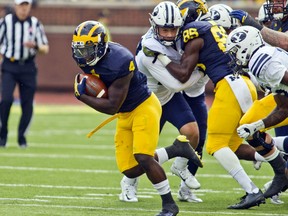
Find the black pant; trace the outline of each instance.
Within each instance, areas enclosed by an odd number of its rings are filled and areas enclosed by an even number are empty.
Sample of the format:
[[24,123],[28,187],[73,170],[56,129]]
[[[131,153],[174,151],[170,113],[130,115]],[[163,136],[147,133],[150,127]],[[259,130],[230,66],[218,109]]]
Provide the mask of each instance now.
[[36,89],[37,81],[37,70],[34,61],[29,61],[25,63],[13,62],[8,61],[10,60],[4,60],[2,67],[2,74],[1,78],[2,84],[2,91],[1,93],[2,97],[0,105],[0,114],[1,122],[0,139],[7,139],[8,131],[8,119],[10,114],[10,110],[14,100],[13,95],[16,85],[18,85],[22,112],[18,128],[18,144],[26,143],[25,134],[31,120],[33,113],[33,102]]

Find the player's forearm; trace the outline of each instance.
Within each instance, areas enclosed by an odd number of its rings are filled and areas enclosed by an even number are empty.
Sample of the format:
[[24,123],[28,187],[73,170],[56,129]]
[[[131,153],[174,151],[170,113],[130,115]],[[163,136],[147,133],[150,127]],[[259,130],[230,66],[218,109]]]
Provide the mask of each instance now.
[[159,54],[158,59],[166,68],[173,77],[182,83],[184,83],[188,81],[190,77],[193,70],[189,70],[185,68],[186,67],[181,64],[178,64],[173,62],[166,56],[162,54]]
[[285,120],[288,116],[288,111],[287,109],[283,110],[285,109],[279,109],[277,108],[273,110],[270,115],[268,115],[265,119],[264,117],[263,122],[265,126],[265,128],[269,128],[278,124]]
[[264,41],[273,46],[276,46],[281,48],[287,51],[288,51],[288,34],[286,33],[280,32],[270,29],[266,27],[265,27],[261,30],[261,34],[264,40]]

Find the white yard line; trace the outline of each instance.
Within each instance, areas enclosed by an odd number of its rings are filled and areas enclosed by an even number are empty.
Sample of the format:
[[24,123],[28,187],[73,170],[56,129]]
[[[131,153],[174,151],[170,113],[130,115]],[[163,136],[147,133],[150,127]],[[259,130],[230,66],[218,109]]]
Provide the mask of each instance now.
[[[34,171],[38,171],[57,172],[71,172],[88,173],[92,173],[111,174],[117,174],[120,172],[117,170],[106,170],[92,169],[94,170],[88,169],[79,169],[59,168],[53,168],[33,167],[25,167],[7,166],[0,166],[0,171],[1,169],[8,170],[17,170]],[[211,178],[231,178],[231,176],[230,175],[222,174],[197,174],[198,177]],[[254,178],[271,180],[271,176],[265,176],[267,175],[259,176],[249,175],[249,177],[253,179]],[[171,172],[167,172],[168,177],[169,176],[173,176]]]
[[[140,208],[131,208],[127,207],[123,208],[112,208],[102,207],[82,206],[76,206],[56,205],[50,205],[30,204],[6,204],[4,205],[18,206],[33,207],[48,208],[69,209],[83,209],[98,210],[113,211],[120,212],[118,211],[125,212],[129,212],[131,213],[132,211],[139,212],[155,212],[155,213],[159,211],[159,209],[156,209],[152,210]],[[247,211],[236,211],[226,212],[228,211],[222,212],[218,212],[220,211],[214,212],[197,211],[189,210],[191,211],[183,210],[181,208],[181,213],[185,213],[195,215],[195,214],[200,215],[206,214],[209,215],[247,215]],[[260,213],[253,212],[252,214],[256,216],[287,216],[287,214],[272,214],[270,213],[266,214],[262,212]]]

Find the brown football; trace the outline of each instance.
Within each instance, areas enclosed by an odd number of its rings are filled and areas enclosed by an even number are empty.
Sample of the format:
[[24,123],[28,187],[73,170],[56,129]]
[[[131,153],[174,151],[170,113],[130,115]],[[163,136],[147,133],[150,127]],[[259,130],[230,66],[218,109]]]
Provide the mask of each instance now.
[[81,72],[79,79],[80,77],[80,81],[85,75],[87,77],[86,82],[86,94],[90,96],[93,96],[99,98],[106,98],[108,97],[108,93],[106,85],[103,82],[99,77],[90,74],[82,73]]

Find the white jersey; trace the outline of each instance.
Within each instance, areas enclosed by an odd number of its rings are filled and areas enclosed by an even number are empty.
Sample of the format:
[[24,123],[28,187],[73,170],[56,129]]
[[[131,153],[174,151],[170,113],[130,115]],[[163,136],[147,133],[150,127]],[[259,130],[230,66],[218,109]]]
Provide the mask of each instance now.
[[190,87],[184,90],[185,93],[190,97],[196,97],[204,93],[205,91],[205,87],[209,80],[209,78],[206,74],[205,76],[199,79],[197,83],[196,83]]
[[[156,60],[153,64],[154,57],[148,57],[140,50],[135,58],[139,70],[147,76],[147,81],[149,89],[155,93],[159,100],[162,106],[168,102],[173,96],[175,92],[179,92],[193,85],[202,77],[203,77],[203,73],[197,70],[193,72],[190,78],[186,83],[182,83],[173,77],[160,61]],[[172,61],[179,63],[181,58],[180,49],[180,44],[177,45],[177,50],[172,47],[163,45],[153,37],[152,27],[144,36],[143,35],[141,44],[146,47],[154,51],[157,51],[168,56]]]
[[288,86],[280,83],[284,75],[288,68],[288,53],[280,48],[268,46],[264,46],[257,50],[255,54],[251,58],[248,66],[250,70],[256,78],[260,85],[265,88],[270,89],[273,94],[277,94],[288,95]]

